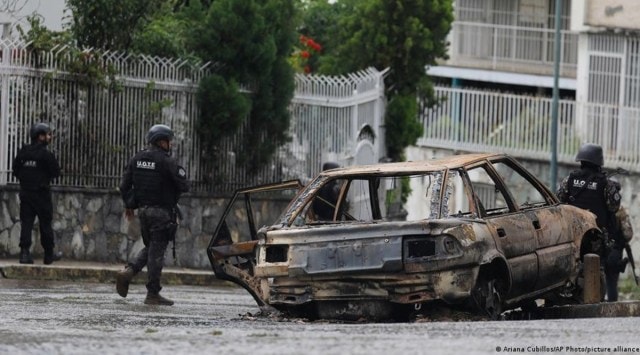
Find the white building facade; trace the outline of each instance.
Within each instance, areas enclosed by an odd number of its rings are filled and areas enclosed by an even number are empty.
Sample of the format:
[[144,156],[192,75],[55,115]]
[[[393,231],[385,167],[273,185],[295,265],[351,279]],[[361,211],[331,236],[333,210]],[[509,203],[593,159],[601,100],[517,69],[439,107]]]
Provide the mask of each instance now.
[[629,0],[456,0],[455,5],[455,18],[450,35],[449,59],[427,71],[440,82],[436,90],[444,104],[423,113],[425,135],[420,141],[421,146],[452,147],[459,150],[484,151],[504,151],[519,157],[548,160],[550,156],[551,119],[554,58],[555,10],[557,1],[561,1],[560,56],[559,78],[560,104],[558,123],[558,153],[560,163],[571,163],[581,143],[592,142],[604,146],[608,167],[623,167],[635,172],[640,172],[640,89],[640,23],[634,20],[640,13],[640,2]]

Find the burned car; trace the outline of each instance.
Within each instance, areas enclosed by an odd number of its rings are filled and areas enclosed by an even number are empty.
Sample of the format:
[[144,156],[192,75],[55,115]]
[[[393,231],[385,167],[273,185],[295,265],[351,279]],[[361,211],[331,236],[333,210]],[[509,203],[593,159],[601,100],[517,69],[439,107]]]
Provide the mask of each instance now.
[[[237,190],[227,208],[207,249],[216,277],[234,282],[245,288],[261,307],[271,307],[291,315],[312,318],[367,319],[402,319],[440,305],[466,308],[495,319],[505,310],[532,304],[538,299],[575,301],[580,292],[579,273],[586,244],[594,244],[600,236],[593,213],[560,203],[556,196],[512,157],[502,154],[468,154],[426,161],[391,163],[326,170],[304,187],[296,181]],[[399,213],[397,206],[403,184],[411,189],[405,213]],[[272,213],[280,208],[272,204],[285,203],[293,196],[277,219]],[[270,193],[277,193],[277,198],[265,198]]]

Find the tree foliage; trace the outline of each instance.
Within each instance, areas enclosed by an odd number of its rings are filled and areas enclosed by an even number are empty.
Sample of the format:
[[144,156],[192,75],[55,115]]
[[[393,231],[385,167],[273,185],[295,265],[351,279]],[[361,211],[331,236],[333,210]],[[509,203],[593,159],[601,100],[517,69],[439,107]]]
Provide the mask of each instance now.
[[79,47],[88,47],[106,50],[129,50],[132,46],[134,37],[147,23],[157,9],[161,9],[166,0],[66,0],[67,7],[71,13],[69,28],[73,35]]
[[[426,74],[426,66],[436,64],[436,59],[446,57],[446,39],[453,17],[451,0],[341,0],[331,4],[326,0],[311,0],[305,19],[313,19],[305,23],[305,29],[309,31],[309,35],[324,39],[326,51],[320,67],[321,72],[332,74],[342,74],[373,66],[380,70],[390,67],[390,72],[385,80],[389,105],[385,119],[387,148],[389,156],[394,160],[403,160],[403,148],[415,143],[422,133],[421,125],[417,122],[418,114],[418,107],[415,101],[420,97],[433,104],[433,91],[431,83]],[[328,34],[323,32],[325,28],[335,32]],[[323,28],[322,24],[336,24]]]
[[209,139],[203,141],[207,150],[212,152],[216,151],[218,147],[215,143],[224,138],[227,132],[235,132],[241,127],[244,118],[248,114],[250,107],[249,99],[242,95],[238,95],[239,87],[233,80],[229,81],[219,75],[212,75],[205,78],[201,81],[198,93],[197,100],[201,113],[201,118],[199,126],[201,135]]
[[203,62],[211,61],[215,70],[211,77],[201,80],[198,93],[200,111],[199,124],[205,149],[212,153],[217,152],[221,139],[234,135],[247,119],[242,150],[239,155],[239,163],[251,162],[253,168],[258,169],[270,160],[276,148],[286,142],[289,119],[288,106],[294,90],[293,72],[287,61],[296,38],[297,0],[66,0],[72,15],[70,30],[79,45],[110,50],[130,51],[167,57],[196,58]]
[[221,140],[236,133],[241,126],[245,127],[243,148],[239,155],[239,163],[251,162],[256,169],[268,162],[278,146],[286,142],[289,122],[288,106],[294,90],[293,71],[288,61],[299,35],[309,36],[322,45],[322,55],[312,63],[324,74],[344,74],[373,66],[380,70],[392,68],[385,80],[389,103],[385,119],[387,150],[392,160],[402,160],[405,147],[415,143],[423,128],[418,121],[418,97],[433,104],[433,89],[424,69],[446,54],[446,38],[452,19],[452,0],[137,0],[66,0],[72,15],[69,29],[78,45],[110,50],[130,51],[169,57],[195,58],[215,63],[215,74],[199,83],[198,100],[201,110],[199,121],[205,149],[216,151]]
[[[221,80],[219,84],[227,88],[236,83],[246,84],[250,94],[237,93],[237,95],[248,95],[248,122],[244,137],[244,148],[240,155],[240,163],[251,162],[254,170],[266,164],[279,146],[286,142],[289,122],[288,106],[294,90],[293,72],[287,61],[295,39],[295,24],[296,9],[292,0],[216,0],[210,6],[199,36],[194,39],[194,51],[202,58],[220,64],[218,71]],[[231,91],[224,90],[220,92],[208,91],[201,86],[201,105],[214,105],[219,101],[226,99],[220,95]],[[200,120],[204,124],[212,123],[212,127],[218,125],[214,122],[221,116],[212,116],[204,110]],[[236,120],[242,120],[237,111],[221,115],[228,117],[234,116]],[[234,130],[223,133],[232,134]],[[203,136],[207,141],[211,138]]]

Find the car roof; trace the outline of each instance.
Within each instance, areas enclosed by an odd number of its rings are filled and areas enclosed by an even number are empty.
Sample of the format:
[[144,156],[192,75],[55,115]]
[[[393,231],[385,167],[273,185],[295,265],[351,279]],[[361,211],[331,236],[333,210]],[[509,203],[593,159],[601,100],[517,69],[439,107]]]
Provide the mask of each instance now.
[[464,154],[451,156],[430,160],[374,164],[370,165],[353,166],[328,170],[320,173],[321,176],[332,177],[346,175],[373,175],[391,173],[416,173],[458,168],[470,165],[483,160],[498,158],[507,156],[506,154],[484,153],[478,153],[474,154]]

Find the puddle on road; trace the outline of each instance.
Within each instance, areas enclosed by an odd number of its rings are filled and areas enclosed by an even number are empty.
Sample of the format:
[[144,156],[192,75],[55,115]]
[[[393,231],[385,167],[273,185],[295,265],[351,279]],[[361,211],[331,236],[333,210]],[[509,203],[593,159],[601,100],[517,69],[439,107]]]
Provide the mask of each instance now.
[[244,314],[239,314],[239,320],[252,321],[267,321],[291,323],[329,324],[355,324],[378,323],[413,323],[436,322],[468,322],[489,321],[488,317],[463,311],[442,307],[444,308],[433,309],[426,313],[417,314],[406,321],[391,320],[385,321],[375,321],[364,318],[356,320],[326,319],[313,319],[291,317],[279,311],[268,311],[262,310],[255,313],[248,312]]

